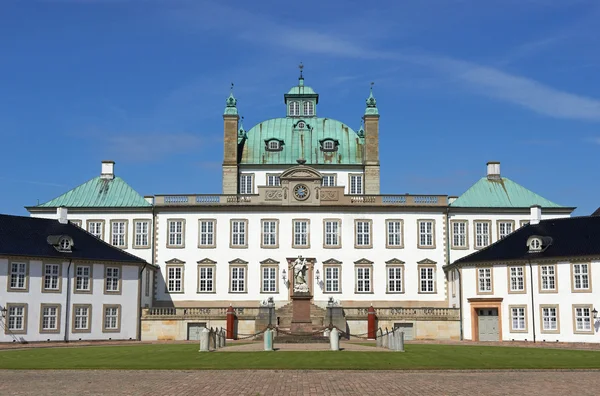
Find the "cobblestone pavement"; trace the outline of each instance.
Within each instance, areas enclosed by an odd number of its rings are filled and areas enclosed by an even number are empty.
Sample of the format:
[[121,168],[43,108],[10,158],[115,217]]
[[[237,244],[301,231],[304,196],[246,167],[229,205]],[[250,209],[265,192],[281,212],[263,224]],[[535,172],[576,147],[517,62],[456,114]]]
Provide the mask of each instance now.
[[125,371],[89,370],[83,371],[51,370],[25,371],[0,371],[0,395],[196,395],[201,394],[246,396],[288,395],[292,396],[333,395],[351,396],[356,395],[478,395],[494,396],[501,395],[562,395],[567,394],[596,395],[600,386],[600,371],[592,371],[302,371],[280,370],[182,371]]
[[[330,344],[326,343],[278,343],[275,341],[274,346],[275,350],[284,351],[326,351],[330,350]],[[246,352],[263,351],[264,346],[263,342],[255,343],[251,343],[242,345],[228,344],[226,348],[217,350],[217,352],[221,351],[228,352]],[[342,351],[381,352],[391,352],[390,350],[382,348],[378,348],[371,346],[367,346],[354,343],[344,342],[339,344]]]

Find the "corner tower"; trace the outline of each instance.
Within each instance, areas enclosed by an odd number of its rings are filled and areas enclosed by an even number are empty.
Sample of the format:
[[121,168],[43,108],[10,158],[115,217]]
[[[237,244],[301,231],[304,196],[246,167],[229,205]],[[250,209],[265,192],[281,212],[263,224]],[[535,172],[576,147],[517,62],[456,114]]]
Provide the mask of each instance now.
[[365,151],[364,155],[365,173],[364,194],[380,194],[380,172],[379,149],[379,141],[378,137],[379,129],[379,114],[375,99],[373,95],[373,83],[371,83],[370,94],[366,101],[366,109],[363,117],[365,129],[364,133],[365,137]]
[[237,101],[233,95],[233,83],[230,94],[226,101],[226,107],[223,115],[224,123],[224,153],[222,169],[222,188],[223,194],[237,194],[238,166],[238,127],[239,117],[237,109]]

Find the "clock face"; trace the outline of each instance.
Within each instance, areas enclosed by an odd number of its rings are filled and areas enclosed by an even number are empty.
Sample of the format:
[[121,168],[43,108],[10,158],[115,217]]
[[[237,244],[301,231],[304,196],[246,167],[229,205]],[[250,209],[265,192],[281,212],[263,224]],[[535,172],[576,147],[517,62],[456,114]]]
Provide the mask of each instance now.
[[308,187],[303,184],[299,184],[295,186],[293,190],[294,196],[297,200],[303,200],[307,199],[310,193]]

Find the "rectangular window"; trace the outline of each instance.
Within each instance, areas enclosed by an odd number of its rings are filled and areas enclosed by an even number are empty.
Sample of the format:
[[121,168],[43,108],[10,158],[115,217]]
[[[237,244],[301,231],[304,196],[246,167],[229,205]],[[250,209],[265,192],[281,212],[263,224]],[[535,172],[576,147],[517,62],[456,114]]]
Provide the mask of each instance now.
[[420,290],[419,288],[420,293],[435,293],[435,267],[419,267],[420,279]]
[[522,332],[526,331],[526,312],[525,307],[511,307],[511,331]]
[[134,221],[134,247],[149,247],[149,229],[150,221]]
[[467,237],[467,227],[468,221],[453,221],[452,224],[452,248],[468,248]]
[[357,220],[355,223],[355,233],[356,241],[355,243],[356,247],[371,247],[371,221],[365,221]]
[[184,247],[184,220],[168,220],[168,242],[167,247]]
[[41,315],[41,332],[55,332],[59,330],[59,314],[60,306],[56,305],[46,305],[42,304]]
[[268,293],[270,292],[275,293],[277,290],[277,267],[262,267],[262,293]]
[[308,220],[294,220],[293,223],[294,228],[293,247],[309,247],[309,224]]
[[475,248],[482,248],[488,246],[490,243],[490,221],[474,221],[475,229]]
[[336,186],[336,176],[334,175],[323,175],[322,184],[323,187],[332,187]]
[[198,274],[199,278],[198,283],[198,293],[210,293],[214,292],[214,274],[215,274],[213,266],[198,266]]
[[324,220],[324,247],[340,247],[340,220]]
[[10,279],[9,290],[20,290],[27,291],[27,263],[12,262],[10,266]]
[[111,221],[111,242],[113,246],[125,248],[127,245],[127,240],[126,236],[127,222],[118,220],[120,221]]
[[325,270],[325,292],[330,293],[336,293],[340,292],[340,267],[325,267],[324,272]]
[[556,267],[553,265],[541,265],[540,268],[540,287],[541,291],[556,291]]
[[572,264],[573,278],[573,290],[586,290],[590,289],[589,274],[589,264]]
[[363,176],[361,175],[350,175],[350,194],[354,195],[358,195],[363,194]]
[[280,180],[280,176],[278,175],[267,175],[267,186],[279,186],[281,185]]
[[201,219],[199,222],[199,247],[216,247],[215,240],[215,220]]
[[90,320],[91,306],[81,306],[75,305],[73,313],[73,329],[76,333],[77,331],[81,332],[90,331]]
[[590,307],[575,306],[574,311],[575,315],[575,331],[576,333],[580,332],[585,333],[589,332],[593,332],[592,325],[591,311]]
[[247,247],[247,239],[246,234],[247,224],[246,220],[231,220],[231,247]]
[[278,232],[277,228],[278,220],[262,220],[262,247],[278,247]]
[[252,194],[253,192],[253,175],[251,174],[244,174],[240,175],[239,192],[241,194]]
[[493,289],[492,288],[492,268],[478,268],[478,289],[479,293],[492,293]]
[[514,222],[512,221],[499,221],[498,224],[498,238],[501,239],[505,237],[514,231]]
[[509,292],[525,292],[525,271],[524,267],[520,266],[518,267],[509,267]]
[[91,266],[77,266],[75,272],[75,292],[91,292],[91,288],[92,284],[91,279]]
[[542,332],[559,332],[558,325],[558,309],[555,305],[554,307],[548,306],[541,306],[542,326]]
[[118,293],[120,290],[120,267],[106,267],[105,272],[105,292],[110,293]]
[[387,248],[398,248],[403,246],[403,237],[402,232],[403,224],[401,220],[386,220],[387,228],[386,226],[387,236]]
[[403,291],[402,285],[403,285],[402,271],[402,267],[388,267],[387,270],[388,280],[387,278],[388,286],[388,293],[402,293]]
[[230,271],[231,275],[231,287],[230,289],[232,293],[242,293],[246,290],[245,286],[246,276],[246,267],[231,267]]
[[367,293],[371,292],[371,267],[356,267],[356,293]]
[[8,307],[7,317],[6,319],[7,325],[7,329],[12,332],[25,333],[27,329],[26,328],[27,307],[26,304],[20,304],[8,305],[7,303]]
[[119,310],[120,312],[119,306],[104,306],[104,310],[103,331],[119,331],[120,327],[120,315]]
[[421,247],[430,248],[435,247],[434,240],[434,220],[418,220],[419,238],[419,246],[417,247]]
[[44,291],[59,291],[60,289],[59,277],[60,273],[60,264],[44,264]]
[[95,221],[91,220],[87,222],[88,232],[91,234],[100,239],[103,239],[103,230],[104,222],[102,221]]
[[183,266],[168,266],[167,269],[167,291],[171,293],[179,293],[183,292]]

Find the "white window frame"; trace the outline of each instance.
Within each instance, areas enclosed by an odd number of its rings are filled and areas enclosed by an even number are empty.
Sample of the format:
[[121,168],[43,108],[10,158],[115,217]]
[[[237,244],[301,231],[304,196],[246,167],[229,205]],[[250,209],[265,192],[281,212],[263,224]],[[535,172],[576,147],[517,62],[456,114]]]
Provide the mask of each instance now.
[[432,266],[418,266],[419,276],[419,293],[426,294],[431,294],[436,293],[436,268]]
[[230,293],[246,293],[247,271],[247,267],[243,266],[231,265],[230,268]]
[[372,247],[372,239],[371,235],[372,229],[372,220],[355,220],[355,247],[358,248]]
[[215,293],[215,275],[216,267],[213,265],[198,265],[198,293]]
[[270,140],[267,142],[268,148],[268,150],[276,151],[280,149],[280,142],[277,140]]
[[452,248],[459,249],[464,249],[468,248],[468,221],[462,221],[458,220],[452,222]]
[[491,229],[490,222],[486,220],[482,221],[474,221],[475,235],[475,248],[480,249],[489,246],[491,242]]
[[150,221],[146,220],[134,220],[134,248],[145,247],[149,247],[150,223]]
[[386,248],[403,248],[403,220],[395,220],[391,219],[386,221]]
[[349,177],[349,194],[352,195],[362,195],[363,193],[363,175],[361,174],[350,174]]
[[540,309],[542,320],[542,329],[541,329],[543,333],[557,333],[560,331],[559,326],[559,309],[557,305],[553,306],[545,305],[541,305]]
[[341,293],[341,273],[342,269],[341,266],[335,265],[337,266],[324,266],[324,285],[325,293]]
[[180,265],[168,265],[166,268],[167,276],[166,283],[167,293],[184,293],[184,266]]
[[261,293],[277,293],[277,288],[278,276],[277,278],[278,271],[277,267],[273,266],[262,266],[261,270],[262,274],[261,279],[262,280],[261,285]]
[[526,293],[526,283],[525,266],[509,266],[508,268],[509,274],[508,272],[509,280],[509,293]]
[[84,293],[92,293],[93,277],[93,270],[91,265],[77,265],[75,269],[75,283],[74,281],[75,292]]
[[267,248],[274,248],[278,247],[278,221],[275,219],[261,219],[261,229],[262,233],[261,238],[262,246],[260,247]]
[[355,292],[360,294],[361,293],[372,293],[372,267],[368,266],[356,266],[355,269],[356,283]]
[[86,332],[90,330],[91,314],[90,316],[91,310],[91,306],[87,305],[83,305],[79,306],[75,305],[73,312],[73,332]]
[[120,307],[113,305],[109,306],[104,306],[104,315],[103,331],[116,331],[120,329]]
[[593,334],[594,330],[594,325],[592,315],[592,306],[575,305],[573,308],[574,328],[574,333],[588,333]]
[[329,140],[324,140],[322,143],[322,149],[325,151],[334,151],[335,149],[335,142],[332,140],[331,140],[327,139]]
[[185,220],[181,219],[169,219],[167,222],[167,247],[176,248],[185,247]]
[[310,221],[307,219],[293,219],[293,248],[305,248],[310,247]]
[[323,175],[322,181],[321,184],[324,187],[335,187],[336,185],[336,175],[332,174],[333,175]]
[[435,224],[434,220],[418,220],[418,248],[435,248]]
[[557,282],[556,265],[551,264],[547,265],[539,265],[540,283],[540,292],[552,292],[557,291]]
[[103,233],[104,221],[100,221],[90,220],[87,223],[88,232],[96,237],[100,239],[103,239]]
[[43,284],[43,291],[60,291],[61,282],[60,281],[61,268],[61,264],[48,263],[43,265],[44,269]]
[[512,221],[498,221],[498,240],[502,239],[513,232],[514,232],[514,222]]
[[215,247],[216,245],[215,235],[216,225],[216,219],[199,219],[199,247]]
[[9,291],[28,291],[28,262],[10,262],[10,272],[8,288]]
[[511,328],[511,332],[527,332],[527,310],[525,306],[510,306]]
[[105,293],[120,293],[121,268],[120,267],[107,266],[105,269]]
[[6,327],[8,331],[13,332],[25,333],[27,330],[27,304],[9,304],[8,307],[6,321]]
[[493,267],[477,267],[477,288],[478,294],[493,294]]
[[572,273],[573,291],[587,291],[591,289],[590,268],[590,263],[572,263]]
[[60,305],[46,305],[42,304],[41,308],[40,317],[41,321],[40,326],[40,332],[56,332],[59,328],[59,323]]
[[325,248],[340,247],[341,245],[341,236],[340,232],[341,228],[341,220],[331,219],[333,220],[325,219],[324,222],[324,239],[323,244]]
[[278,174],[267,174],[266,179],[267,177],[267,186],[269,186],[276,187],[281,186],[280,175]]
[[303,106],[303,115],[308,116],[313,116],[314,114],[314,105],[312,101],[304,101]]
[[116,247],[120,247],[123,248],[127,246],[127,220],[112,220],[111,223],[111,244]]
[[289,104],[289,115],[292,116],[299,116],[300,114],[300,105],[298,101],[290,101]]
[[239,183],[239,194],[244,195],[248,195],[253,194],[253,188],[254,174],[245,173],[241,173],[243,174],[240,174]]
[[401,266],[389,266],[386,268],[387,278],[387,293],[403,293],[404,291],[403,285],[404,277],[404,268]]
[[248,224],[247,220],[233,219],[231,221],[231,238],[230,243],[231,247],[238,248],[243,247],[247,247],[248,243],[248,238],[247,232]]

